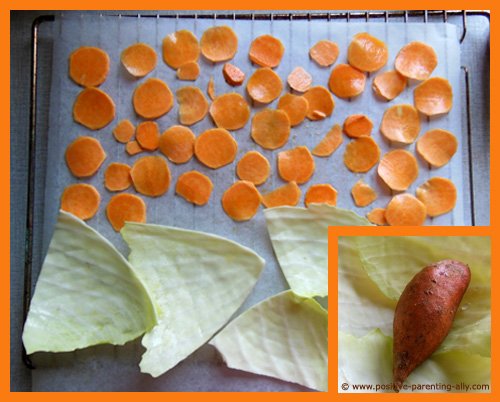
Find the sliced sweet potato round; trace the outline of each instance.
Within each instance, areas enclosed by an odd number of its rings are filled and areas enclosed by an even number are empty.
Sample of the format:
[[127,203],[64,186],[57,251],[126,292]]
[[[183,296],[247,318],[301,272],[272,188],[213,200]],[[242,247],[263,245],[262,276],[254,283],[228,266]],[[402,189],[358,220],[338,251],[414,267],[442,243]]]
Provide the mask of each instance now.
[[244,98],[239,93],[228,93],[216,97],[210,106],[209,112],[217,127],[229,130],[237,130],[245,126],[250,117],[250,107]]
[[153,121],[146,121],[140,123],[137,127],[136,136],[136,140],[142,149],[149,151],[153,151],[157,149],[159,145],[159,140],[160,136],[158,124]]
[[213,188],[213,184],[209,177],[197,171],[192,170],[184,173],[179,176],[176,186],[176,193],[182,197],[187,201],[193,204],[201,206],[207,204],[211,196]]
[[361,173],[369,171],[379,160],[380,156],[380,150],[376,142],[370,137],[360,137],[350,142],[347,146],[343,157],[345,166],[354,173]]
[[456,206],[457,191],[453,182],[448,179],[441,177],[432,177],[416,189],[416,196],[426,207],[427,215],[431,217],[435,217],[449,212]]
[[447,113],[451,110],[453,101],[453,93],[451,85],[447,79],[440,77],[434,77],[428,79],[416,87],[414,91],[414,103],[417,110],[427,116],[433,116]]
[[101,85],[106,79],[109,71],[110,61],[108,54],[102,49],[95,47],[89,47],[83,46],[72,52],[69,58],[69,75],[72,80],[79,85],[85,87],[95,87]]
[[134,140],[135,141],[129,141],[126,145],[125,149],[127,153],[131,156],[135,155],[144,151],[140,146],[138,142]]
[[131,169],[129,165],[123,163],[113,162],[107,168],[104,174],[104,184],[107,190],[112,191],[121,191],[125,190],[130,187],[132,183],[130,175],[130,171]]
[[146,222],[146,204],[141,198],[133,194],[123,193],[121,194],[117,194],[111,197],[106,209],[106,214],[109,221],[115,231],[119,232],[126,222],[135,222],[142,223]]
[[144,43],[137,43],[130,46],[123,50],[121,54],[121,63],[130,74],[135,77],[143,77],[152,71],[153,71],[157,63],[157,56],[155,50],[150,46]]
[[238,39],[236,33],[228,26],[216,26],[207,29],[203,34],[200,42],[202,55],[211,62],[218,62],[225,61],[233,58],[237,51],[238,43]]
[[347,117],[344,122],[343,129],[348,136],[352,138],[356,138],[366,136],[370,136],[373,128],[373,124],[369,117],[365,115],[361,114],[355,114]]
[[278,167],[278,172],[281,178],[285,181],[294,181],[299,184],[307,182],[312,176],[315,170],[315,162],[308,148],[304,146],[297,146],[299,147],[279,152],[277,161]]
[[79,93],[75,101],[73,108],[73,117],[75,121],[92,130],[98,130],[108,125],[115,118],[115,105],[111,97],[103,91],[99,89],[91,87],[92,88],[86,88]]
[[307,114],[309,106],[307,99],[302,96],[289,93],[287,93],[279,99],[277,108],[284,111],[288,116],[292,127],[297,125],[301,123],[305,118]]
[[292,181],[273,190],[262,195],[262,203],[266,208],[270,208],[282,206],[295,206],[299,203],[301,195],[301,191],[299,187],[296,183]]
[[419,41],[415,41],[409,43],[402,48],[401,49],[395,59],[395,67],[398,72],[404,76],[413,79],[420,80],[424,80],[428,78],[437,66],[438,62],[437,54],[431,46]]
[[279,38],[267,34],[259,36],[252,41],[249,52],[249,57],[252,62],[262,67],[268,67],[273,68],[279,65],[283,56],[285,48]]
[[192,61],[184,64],[180,66],[177,70],[176,75],[179,80],[190,81],[194,81],[199,77],[200,73],[200,68],[198,63],[194,61]]
[[396,71],[387,71],[379,74],[375,77],[372,84],[372,88],[377,95],[388,101],[393,100],[403,92],[407,84],[407,79]]
[[373,202],[377,199],[377,195],[374,189],[370,185],[366,183],[361,179],[355,183],[351,190],[351,194],[353,198],[355,205],[359,207],[365,207]]
[[312,46],[309,52],[310,58],[316,62],[319,66],[323,67],[327,67],[333,65],[336,61],[339,54],[339,50],[338,45],[334,42],[327,40],[319,40],[316,44]]
[[215,85],[213,77],[211,76],[208,82],[207,87],[207,93],[209,97],[212,101],[216,99]]
[[366,75],[357,69],[347,64],[339,64],[333,69],[329,78],[329,87],[332,93],[341,98],[351,98],[359,95],[364,91],[366,80]]
[[343,143],[342,130],[341,125],[335,124],[332,128],[318,144],[313,150],[312,153],[313,155],[321,157],[325,157],[329,156]]
[[381,226],[387,225],[387,222],[385,216],[385,208],[375,208],[366,214],[367,219],[372,223],[376,225]]
[[305,92],[310,89],[312,82],[312,76],[303,68],[299,66],[299,67],[294,68],[287,78],[288,85],[294,90],[300,92]]
[[223,75],[225,80],[229,85],[234,86],[238,86],[242,85],[245,79],[245,74],[241,69],[234,65],[229,63],[225,63],[223,67]]
[[282,81],[278,74],[268,67],[264,67],[256,70],[248,80],[246,89],[251,98],[256,102],[265,103],[269,103],[278,98],[282,91],[283,87]]
[[271,150],[279,148],[286,144],[289,138],[290,132],[290,121],[288,115],[282,110],[264,109],[254,114],[252,121],[251,132],[251,136],[254,141],[263,148]]
[[402,149],[396,149],[391,151],[390,151],[383,156],[378,167],[378,173],[381,178],[392,190],[399,191],[404,191],[415,181],[418,176],[419,171],[416,159],[410,152]]
[[205,131],[196,138],[194,146],[194,152],[198,160],[204,165],[213,169],[217,169],[234,161],[238,148],[237,142],[227,130],[220,128],[214,128]]
[[362,32],[355,35],[348,48],[348,61],[350,65],[361,71],[370,72],[376,71],[386,65],[388,58],[388,48],[384,42],[366,32]]
[[160,156],[145,156],[136,160],[130,172],[132,182],[136,191],[144,195],[154,197],[160,196],[167,192],[170,185],[171,177],[170,170],[166,160]]
[[245,221],[251,219],[258,211],[261,201],[261,195],[253,183],[246,181],[237,181],[226,190],[223,195],[221,200],[223,209],[227,215],[236,221]]
[[424,224],[426,217],[426,208],[424,204],[412,195],[407,193],[403,193],[394,196],[385,209],[385,218],[388,224],[392,226],[420,226]]
[[99,141],[93,137],[85,136],[80,136],[71,143],[67,148],[65,154],[66,163],[71,173],[76,177],[81,178],[93,176],[100,167],[106,158],[106,154]]
[[83,220],[91,219],[97,212],[99,207],[101,198],[99,193],[95,187],[91,185],[83,183],[78,183],[76,184],[71,184],[65,188],[61,197],[61,209],[74,215]]
[[419,139],[416,144],[417,151],[424,160],[435,167],[440,167],[446,165],[457,151],[458,146],[458,142],[455,136],[451,132],[440,129],[434,129],[427,132],[422,136]]
[[307,118],[313,121],[317,120],[321,120],[331,115],[334,109],[335,105],[334,99],[330,93],[325,87],[321,86],[316,86],[311,88],[303,95],[308,102],[308,107]]
[[180,30],[167,35],[163,40],[162,46],[163,54],[163,59],[165,63],[173,69],[177,69],[183,65],[190,62],[195,62],[198,60],[200,52],[200,46],[196,37],[190,30]]
[[418,112],[412,105],[404,104],[390,106],[384,113],[381,124],[380,130],[385,137],[389,140],[407,144],[413,143],[417,137],[420,131],[420,121]]
[[142,117],[148,119],[155,119],[169,112],[173,105],[174,99],[172,92],[166,83],[157,78],[150,78],[138,86],[135,90],[133,96],[133,104],[135,112]]
[[190,86],[180,88],[176,92],[176,94],[179,105],[179,120],[181,124],[187,125],[191,125],[203,119],[208,112],[209,104],[202,91],[198,87]]
[[236,173],[238,177],[242,180],[249,181],[256,185],[256,186],[264,183],[268,178],[270,174],[271,167],[269,162],[266,157],[257,151],[249,151],[240,159],[237,165],[236,169]]
[[337,191],[332,185],[328,184],[316,184],[309,187],[308,191],[306,193],[304,202],[307,208],[311,204],[325,204],[335,206],[337,202]]
[[125,143],[129,142],[135,133],[135,126],[127,119],[123,119],[117,124],[113,130],[113,135],[116,140],[121,143]]
[[195,135],[189,128],[178,125],[174,125],[166,130],[160,137],[159,146],[160,151],[172,162],[177,164],[186,163],[192,158],[194,151]]

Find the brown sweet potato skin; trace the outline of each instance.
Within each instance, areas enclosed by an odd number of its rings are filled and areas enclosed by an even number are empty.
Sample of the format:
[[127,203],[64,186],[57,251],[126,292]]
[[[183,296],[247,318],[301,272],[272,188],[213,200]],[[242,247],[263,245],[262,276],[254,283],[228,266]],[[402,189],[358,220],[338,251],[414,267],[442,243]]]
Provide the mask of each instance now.
[[445,338],[451,328],[455,314],[471,279],[469,267],[461,262],[452,260],[443,260],[430,265],[421,270],[408,284],[401,295],[396,307],[393,325],[393,377],[394,389],[398,393],[409,374],[435,351]]

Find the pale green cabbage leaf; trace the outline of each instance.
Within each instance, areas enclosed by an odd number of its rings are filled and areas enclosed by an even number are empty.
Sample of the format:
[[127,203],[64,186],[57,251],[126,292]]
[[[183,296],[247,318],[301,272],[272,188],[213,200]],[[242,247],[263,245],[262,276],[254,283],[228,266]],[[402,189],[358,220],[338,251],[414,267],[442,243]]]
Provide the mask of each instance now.
[[142,343],[146,350],[140,363],[141,371],[156,377],[166,372],[209,340],[231,317],[242,304],[254,286],[264,266],[264,260],[253,251],[230,240],[211,234],[158,225],[131,223],[126,223],[121,232],[130,249],[129,260],[137,275],[143,282],[152,299],[158,318],[158,324],[142,338]]
[[228,366],[232,368],[281,379],[321,391],[328,391],[328,312],[313,299],[301,297],[288,290],[265,300],[249,309],[226,326],[210,343],[218,349]]
[[93,345],[107,343],[115,345],[121,345],[138,337],[155,325],[156,318],[152,303],[141,282],[135,275],[127,260],[118,252],[112,244],[80,219],[68,213],[61,211],[38,279],[23,332],[23,341],[28,355],[38,351],[59,352],[72,351]]

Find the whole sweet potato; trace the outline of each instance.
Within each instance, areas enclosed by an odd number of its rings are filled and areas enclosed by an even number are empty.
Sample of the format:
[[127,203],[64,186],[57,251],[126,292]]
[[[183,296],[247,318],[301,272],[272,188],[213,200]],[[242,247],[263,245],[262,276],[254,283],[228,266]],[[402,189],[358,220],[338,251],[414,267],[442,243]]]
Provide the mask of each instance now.
[[458,261],[450,260],[443,260],[426,267],[416,274],[403,291],[396,307],[393,325],[393,379],[395,391],[399,391],[408,375],[435,351],[445,338],[451,328],[456,311],[469,284],[471,276],[468,266]]

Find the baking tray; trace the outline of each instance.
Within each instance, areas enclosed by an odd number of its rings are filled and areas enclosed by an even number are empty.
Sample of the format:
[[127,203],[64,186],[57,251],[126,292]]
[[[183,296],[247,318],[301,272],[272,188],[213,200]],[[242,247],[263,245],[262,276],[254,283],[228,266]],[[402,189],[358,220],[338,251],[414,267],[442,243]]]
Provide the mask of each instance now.
[[[301,20],[320,20],[327,21],[333,24],[337,21],[348,22],[363,21],[377,23],[408,22],[452,22],[457,24],[461,43],[466,39],[469,19],[479,16],[489,17],[489,13],[481,12],[468,12],[457,10],[438,10],[433,11],[337,12],[301,12],[253,13],[249,12],[195,13],[191,12],[179,13],[128,14],[124,13],[104,13],[104,15],[113,15],[118,18],[131,18],[139,20],[143,18],[166,18],[179,20],[254,20],[258,21]],[[44,22],[53,21],[54,16],[42,16],[33,23],[33,38],[32,95],[30,129],[30,150],[27,228],[25,278],[25,295],[24,299],[25,315],[29,305],[34,279],[37,276],[44,248],[41,239],[43,232],[35,233],[39,226],[37,222],[43,222],[44,213],[39,208],[35,211],[34,205],[41,205],[35,201],[42,196],[34,190],[40,183],[40,177],[44,175],[39,168],[48,162],[37,150],[47,151],[47,133],[40,133],[37,111],[40,107],[38,92],[40,84],[37,79],[42,72],[38,63],[40,59],[47,56],[40,53],[41,49],[45,52],[50,47],[40,42],[39,37],[40,29]],[[471,156],[472,130],[470,92],[470,73],[467,65],[462,66],[463,79],[462,83],[465,97],[462,108],[462,115],[464,119],[464,132],[468,141],[464,141],[464,173],[470,187],[470,223],[475,225],[474,188],[474,168]],[[29,366],[32,362],[24,355],[24,362]],[[281,389],[271,382],[271,389]]]

